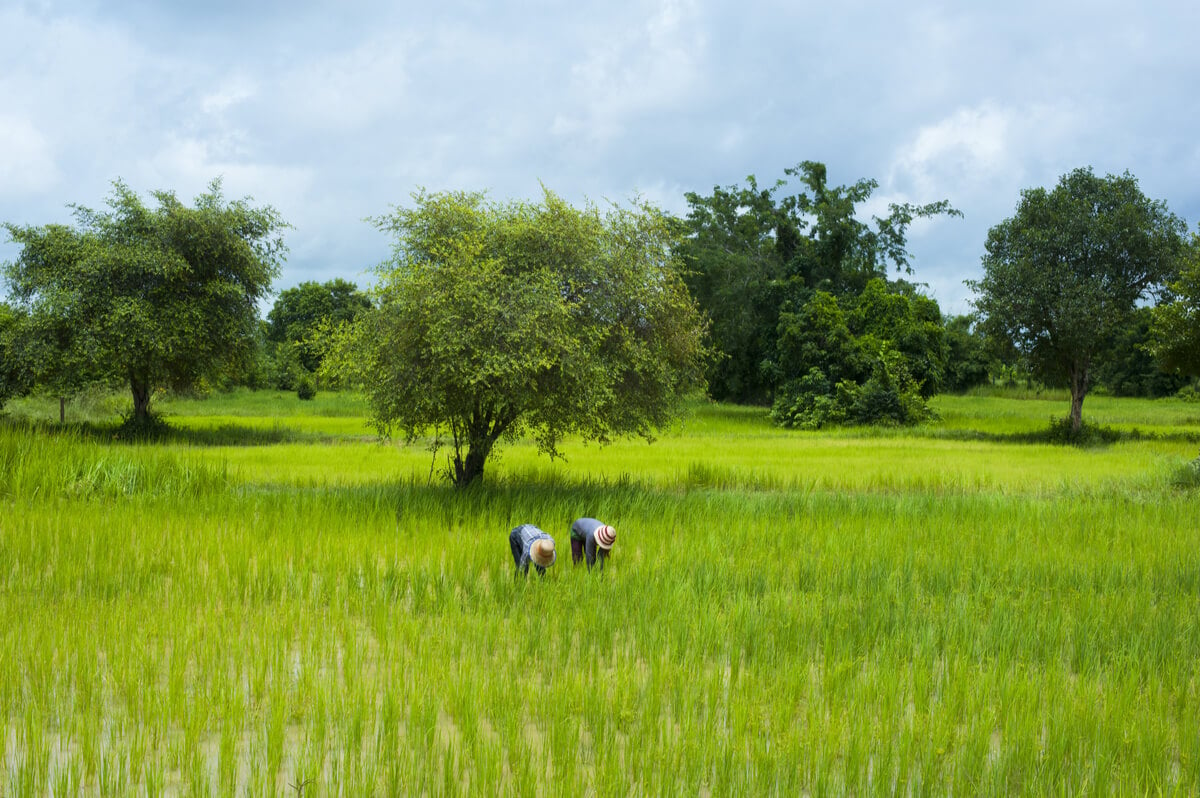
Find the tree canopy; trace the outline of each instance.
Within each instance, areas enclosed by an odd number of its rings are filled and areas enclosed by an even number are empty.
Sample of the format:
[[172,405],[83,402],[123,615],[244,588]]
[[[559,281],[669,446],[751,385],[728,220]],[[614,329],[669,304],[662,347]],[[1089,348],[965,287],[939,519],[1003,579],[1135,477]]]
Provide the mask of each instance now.
[[648,438],[671,419],[683,392],[702,384],[703,324],[680,276],[674,252],[677,241],[670,221],[650,205],[575,208],[547,189],[540,202],[492,202],[479,192],[415,193],[411,204],[372,221],[395,239],[392,258],[379,268],[374,307],[343,333],[325,370],[352,374],[366,389],[374,420],[381,432],[399,431],[412,440],[432,433],[435,447],[447,441],[454,451],[446,475],[462,487],[482,477],[485,464],[498,441],[529,433],[542,451],[556,457],[564,434],[601,442],[630,433]]
[[17,259],[4,265],[4,276],[18,308],[28,316],[27,346],[43,355],[36,375],[43,381],[107,380],[125,382],[132,392],[135,422],[146,423],[153,390],[162,387],[184,388],[237,364],[252,349],[258,302],[265,297],[283,259],[282,222],[272,207],[253,207],[248,199],[227,202],[217,179],[188,208],[170,191],[154,191],[155,207],[148,207],[124,182],[116,181],[103,212],[73,205],[76,225],[5,226],[12,240],[23,247]]
[[829,186],[825,164],[804,160],[769,188],[762,188],[751,175],[744,186],[715,187],[709,197],[688,192],[689,213],[684,223],[689,234],[684,244],[689,288],[711,320],[712,343],[720,356],[712,363],[707,376],[714,399],[768,404],[792,367],[780,362],[779,346],[781,314],[798,312],[817,290],[836,298],[860,295],[874,279],[887,279],[889,268],[909,274],[912,260],[907,248],[907,229],[916,218],[962,215],[944,200],[922,205],[891,203],[888,216],[859,219],[861,208],[878,186],[875,180],[862,179],[849,186]]
[[299,361],[308,372],[316,371],[320,365],[320,351],[312,344],[322,325],[353,321],[359,314],[370,307],[370,298],[352,282],[338,278],[321,283],[308,281],[282,291],[267,316],[267,339],[278,344],[290,343],[298,347]]
[[1082,426],[1082,404],[1090,386],[1094,367],[1106,357],[1115,334],[1130,325],[1137,304],[1174,276],[1183,247],[1184,222],[1168,210],[1164,202],[1147,199],[1130,173],[1097,177],[1089,166],[1065,174],[1053,189],[1037,188],[1023,190],[1015,215],[990,229],[983,259],[984,278],[967,283],[979,294],[974,303],[986,334],[1011,343],[1042,379],[1054,384],[1066,383],[1071,392],[1070,424],[1075,432]]

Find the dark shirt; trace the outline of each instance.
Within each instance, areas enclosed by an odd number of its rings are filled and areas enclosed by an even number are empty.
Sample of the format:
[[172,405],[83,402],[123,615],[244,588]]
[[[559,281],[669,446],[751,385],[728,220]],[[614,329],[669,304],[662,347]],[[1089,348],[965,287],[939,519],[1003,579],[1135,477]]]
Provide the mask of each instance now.
[[602,521],[592,518],[580,518],[573,523],[571,529],[571,537],[576,540],[583,540],[586,562],[589,569],[593,566],[598,558],[600,563],[600,569],[603,570],[605,560],[608,555],[608,551],[598,546],[595,535],[597,529],[605,525]]

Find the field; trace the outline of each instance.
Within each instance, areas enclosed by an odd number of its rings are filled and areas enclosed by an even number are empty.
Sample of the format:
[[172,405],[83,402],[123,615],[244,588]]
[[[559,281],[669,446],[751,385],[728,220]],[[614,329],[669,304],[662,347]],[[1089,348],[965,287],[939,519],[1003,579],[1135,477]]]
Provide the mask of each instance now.
[[[1200,500],[1189,465],[1200,448],[1200,404],[1088,398],[1084,418],[1114,430],[1108,443],[1080,449],[1044,442],[1049,419],[1066,413],[1065,398],[938,397],[939,420],[914,430],[789,432],[773,428],[761,410],[702,404],[657,441],[566,447],[566,462],[548,462],[523,442],[505,448],[480,487],[457,493],[439,484],[426,449],[377,442],[356,397],[324,393],[308,404],[284,393],[162,401],[175,432],[155,445],[113,440],[107,407],[71,408],[96,422],[58,428],[57,403],[15,402],[0,430],[0,796],[690,795],[1195,794],[1200,790]],[[542,579],[514,580],[507,531],[521,522],[535,522],[559,541],[559,563]],[[619,530],[614,555],[603,574],[570,567],[566,531],[581,514],[604,518]]]

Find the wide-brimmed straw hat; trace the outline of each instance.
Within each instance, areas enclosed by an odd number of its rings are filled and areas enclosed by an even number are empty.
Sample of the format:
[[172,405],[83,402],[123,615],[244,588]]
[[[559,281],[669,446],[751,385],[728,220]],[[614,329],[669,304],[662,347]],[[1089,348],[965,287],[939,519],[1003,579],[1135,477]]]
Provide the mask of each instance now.
[[596,529],[594,534],[597,545],[601,548],[605,550],[611,549],[616,540],[616,532],[613,527],[606,525],[602,525]]
[[543,567],[548,567],[553,564],[555,557],[555,550],[554,541],[549,538],[540,538],[531,543],[530,554],[531,560],[537,565]]

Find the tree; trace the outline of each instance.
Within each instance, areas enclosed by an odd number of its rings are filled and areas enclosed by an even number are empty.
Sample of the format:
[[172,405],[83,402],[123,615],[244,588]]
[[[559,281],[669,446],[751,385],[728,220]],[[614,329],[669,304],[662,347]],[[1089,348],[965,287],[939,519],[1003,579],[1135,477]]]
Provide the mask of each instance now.
[[1177,277],[1170,285],[1169,299],[1154,308],[1149,347],[1156,358],[1171,372],[1200,377],[1200,232],[1193,235],[1187,248]]
[[902,281],[890,285],[879,277],[868,282],[861,293],[840,298],[818,289],[798,312],[782,312],[779,328],[778,353],[783,381],[777,390],[771,417],[781,425],[812,429],[835,423],[870,424],[912,424],[930,416],[925,401],[937,391],[946,367],[947,349],[938,305]]
[[1190,382],[1188,378],[1177,372],[1165,368],[1153,352],[1151,344],[1153,318],[1156,308],[1141,306],[1135,310],[1129,324],[1116,332],[1104,359],[1095,369],[1095,382],[1103,387],[1113,396],[1131,396],[1155,398],[1173,395]]
[[32,329],[55,333],[39,337],[56,348],[57,374],[126,382],[132,392],[135,424],[148,423],[153,392],[160,387],[184,388],[239,364],[252,350],[258,302],[265,297],[285,252],[280,232],[286,226],[273,209],[252,207],[248,199],[226,202],[218,179],[187,208],[169,191],[153,192],[157,206],[149,209],[124,182],[115,181],[104,212],[73,205],[76,227],[4,225],[12,239],[23,247],[18,258],[3,268],[12,297],[33,322]]
[[850,186],[829,186],[825,164],[806,160],[785,172],[785,178],[763,190],[752,175],[745,186],[715,187],[711,196],[686,194],[690,209],[685,225],[689,235],[684,252],[689,270],[688,284],[701,307],[712,320],[712,341],[719,356],[709,369],[708,379],[714,399],[768,404],[783,379],[777,351],[780,314],[797,310],[818,290],[839,297],[860,294],[872,279],[886,279],[890,268],[911,274],[911,257],[907,250],[907,231],[913,220],[941,215],[962,216],[944,200],[923,205],[890,203],[888,216],[860,220],[859,210],[879,185],[875,180],[862,179]]
[[1138,302],[1160,287],[1173,276],[1183,245],[1184,222],[1169,211],[1164,203],[1145,198],[1132,174],[1099,178],[1088,168],[1079,168],[1062,177],[1054,189],[1035,188],[1023,190],[1015,215],[990,229],[983,259],[984,279],[966,282],[978,295],[975,304],[985,334],[1009,341],[1026,357],[1038,376],[1051,383],[1066,383],[1071,393],[1070,425],[1076,433],[1082,426],[1082,404],[1090,386],[1093,368],[1104,356],[1114,334],[1129,323]]
[[961,393],[988,381],[992,359],[987,342],[977,330],[973,329],[974,321],[970,315],[956,315],[945,320],[945,331],[947,350],[946,372],[941,389],[948,392]]
[[295,287],[282,291],[268,315],[268,339],[277,344],[289,343],[296,346],[301,364],[311,373],[320,367],[320,353],[311,344],[321,324],[338,324],[352,321],[361,313],[370,307],[370,298],[352,282],[338,278],[322,283],[306,281]]
[[603,443],[615,436],[635,434],[648,439],[671,418],[684,391],[702,385],[703,321],[681,280],[673,248],[677,242],[668,218],[650,206],[575,209],[547,189],[539,203],[488,201],[482,193],[415,193],[412,205],[373,220],[378,228],[395,236],[393,257],[380,268],[375,307],[346,329],[323,370],[364,384],[375,423],[383,435],[398,429],[409,441],[432,433],[435,450],[448,437],[454,454],[447,474],[456,486],[465,486],[480,478],[497,442],[530,433],[541,451],[555,457],[565,434]]
[[24,320],[18,312],[5,303],[0,303],[0,409],[9,398],[23,394],[28,389],[30,381],[27,364],[20,349],[20,337]]

